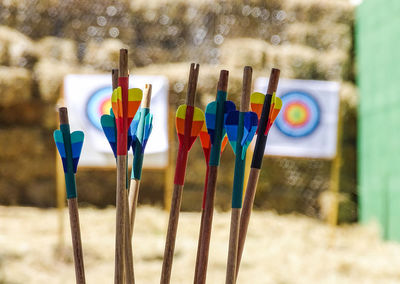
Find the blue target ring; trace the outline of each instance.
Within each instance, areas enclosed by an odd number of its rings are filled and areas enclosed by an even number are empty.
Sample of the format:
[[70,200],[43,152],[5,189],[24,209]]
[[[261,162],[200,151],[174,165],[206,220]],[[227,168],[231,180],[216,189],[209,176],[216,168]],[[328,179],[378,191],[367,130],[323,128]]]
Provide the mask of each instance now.
[[100,119],[103,114],[108,114],[111,107],[111,103],[110,100],[112,92],[112,88],[109,86],[103,87],[98,89],[91,94],[86,104],[86,116],[91,124],[97,129],[101,131],[102,129]]
[[298,138],[307,136],[313,133],[320,123],[320,118],[321,112],[318,104],[314,97],[307,93],[300,91],[292,91],[281,96],[283,106],[277,118],[275,123],[278,129],[284,134],[290,137]]

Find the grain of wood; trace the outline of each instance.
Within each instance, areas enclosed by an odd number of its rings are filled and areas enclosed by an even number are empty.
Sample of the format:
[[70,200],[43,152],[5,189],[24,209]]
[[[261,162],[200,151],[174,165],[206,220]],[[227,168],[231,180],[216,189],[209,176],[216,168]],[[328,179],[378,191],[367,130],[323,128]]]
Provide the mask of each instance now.
[[181,203],[183,187],[182,185],[174,185],[173,195],[172,198],[168,226],[166,239],[166,243],[164,252],[164,256],[161,275],[161,279],[160,283],[165,284],[170,283],[171,273],[173,260],[173,256],[175,247],[176,236],[178,225]]
[[129,194],[129,207],[130,225],[130,229],[131,235],[130,239],[132,239],[134,228],[135,219],[137,204],[138,200],[138,196],[140,184],[140,180],[136,179],[131,179]]
[[74,259],[76,278],[76,283],[81,284],[85,284],[85,277],[84,264],[82,247],[79,218],[77,198],[71,198],[66,201],[68,201],[68,205],[70,220],[71,233],[73,249]]
[[247,186],[245,196],[241,213],[239,229],[238,248],[236,268],[236,279],[238,274],[242,256],[247,232],[250,218],[255,196],[256,188],[258,181],[260,173],[260,169],[251,168],[250,172]]
[[206,279],[208,262],[210,241],[211,237],[212,222],[213,218],[214,204],[216,189],[218,170],[218,166],[210,166],[205,207],[202,213],[202,219],[199,239],[198,258],[196,262],[195,280],[194,283],[205,283]]
[[232,284],[236,283],[236,270],[237,252],[238,246],[239,228],[240,212],[240,208],[232,208],[231,216],[230,235],[229,240],[228,257],[227,264],[226,279],[225,283],[228,284]]
[[124,279],[125,263],[125,218],[124,212],[125,208],[124,196],[126,189],[126,155],[123,156],[119,155],[117,157],[117,179],[116,202],[116,227],[115,250],[115,270],[114,283],[119,284],[123,283]]

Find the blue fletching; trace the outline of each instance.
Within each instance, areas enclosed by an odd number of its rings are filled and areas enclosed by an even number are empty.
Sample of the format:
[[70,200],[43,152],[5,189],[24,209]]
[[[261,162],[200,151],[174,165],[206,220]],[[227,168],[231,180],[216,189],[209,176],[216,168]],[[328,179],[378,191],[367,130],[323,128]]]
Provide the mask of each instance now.
[[252,112],[246,112],[244,115],[244,130],[242,139],[241,144],[243,148],[242,149],[242,159],[244,159],[246,152],[246,151],[254,136],[257,130],[258,124],[258,118],[256,113]]
[[[236,105],[231,101],[225,101],[224,108],[224,126],[228,114],[231,112],[236,110]],[[226,133],[226,131],[225,126],[224,129],[223,129],[221,138],[222,140]]]
[[59,130],[55,130],[53,134],[54,139],[59,153],[62,158],[66,158],[66,155],[64,143],[62,132]]
[[239,118],[239,111],[230,111],[226,117],[225,123],[225,127],[228,137],[231,146],[236,155],[236,149],[237,137]]
[[68,171],[66,155],[65,146],[62,133],[60,130],[55,130],[53,134],[54,139],[56,144],[57,149],[62,159],[63,169],[65,173]]
[[231,101],[225,101],[224,108],[224,115],[225,117],[231,112],[236,110],[236,108],[235,104]]
[[128,133],[133,137],[137,136],[136,135],[137,129],[140,121],[141,115],[141,113],[140,108],[135,115],[131,123]]
[[73,172],[76,173],[79,160],[83,144],[84,137],[84,133],[81,131],[73,131],[75,132],[71,133],[71,146],[72,150],[73,166]]
[[114,155],[116,158],[117,152],[117,142],[115,118],[113,115],[112,111],[109,112],[112,114],[108,115],[106,114],[101,116],[101,124],[105,135],[112,149]]
[[131,123],[128,133],[129,136],[131,136],[131,140],[129,144],[127,145],[130,145],[132,148],[134,152],[137,141],[136,133],[137,131],[141,115],[141,113],[140,108],[135,115]]
[[[206,108],[205,115],[207,130],[210,136],[211,144],[215,143],[214,142],[216,123],[217,102],[215,101],[210,103],[209,103]],[[224,123],[225,121],[227,116],[230,112],[235,110],[236,108],[235,104],[231,101],[225,101],[224,104]],[[221,138],[222,140],[225,135],[226,131],[224,127],[221,134]]]
[[145,120],[144,138],[142,144],[142,152],[143,154],[148,140],[153,128],[152,122],[153,118],[153,115],[149,113],[149,114],[146,115]]
[[205,111],[205,115],[206,125],[210,138],[212,144],[214,143],[216,119],[217,106],[217,102],[215,101],[213,101],[208,104]]

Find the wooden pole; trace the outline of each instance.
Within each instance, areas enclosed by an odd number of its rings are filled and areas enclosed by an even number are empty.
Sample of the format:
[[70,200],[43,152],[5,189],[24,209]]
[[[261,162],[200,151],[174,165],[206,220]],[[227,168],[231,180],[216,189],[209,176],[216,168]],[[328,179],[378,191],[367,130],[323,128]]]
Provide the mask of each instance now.
[[337,226],[339,207],[339,197],[340,175],[340,170],[342,162],[341,152],[342,152],[341,146],[342,142],[343,125],[342,121],[342,117],[340,109],[340,102],[339,105],[339,112],[338,125],[337,146],[336,155],[332,163],[331,170],[331,178],[330,191],[333,197],[331,209],[328,216],[328,223],[333,227]]
[[[170,283],[171,274],[177,229],[182,196],[183,184],[176,184],[175,181],[171,203],[168,227],[162,268],[160,284],[165,284]],[[186,102],[187,107],[193,107],[194,105],[195,95],[199,71],[199,65],[192,63],[191,65],[188,84],[188,88]],[[185,171],[188,151],[190,147],[187,140],[190,138],[191,132],[191,122],[189,127],[185,127],[185,139],[183,147],[180,145],[178,153],[175,175],[177,175],[180,166],[184,165],[183,171]],[[193,117],[189,118],[193,120]],[[182,165],[178,164],[182,162]]]
[[[72,241],[73,248],[75,269],[76,279],[76,283],[81,284],[85,284],[85,279],[84,264],[82,246],[80,229],[79,220],[78,206],[76,197],[68,198],[68,204],[70,220],[70,224]],[[69,133],[69,122],[67,108],[63,107],[59,109],[60,125],[68,125],[68,135]],[[75,180],[73,177],[73,183],[75,186]],[[72,161],[72,153],[68,153],[71,154],[71,159]]]
[[[248,180],[240,219],[239,234],[236,274],[237,277],[241,261],[248,227],[255,196],[256,189],[260,173],[260,169],[262,164],[262,158],[264,154],[267,136],[262,134],[266,131],[265,130],[268,120],[270,105],[270,97],[266,97],[263,108],[266,110],[264,110],[260,120],[256,144],[253,154],[253,160],[252,162]],[[276,92],[279,80],[280,69],[272,69],[268,85],[267,96],[270,96]]]
[[[227,265],[226,280],[226,284],[234,284],[236,279],[236,267],[238,243],[239,233],[238,235],[239,229],[240,207],[236,208],[234,207],[232,208],[231,221],[230,232],[229,245]],[[242,95],[240,107],[240,112],[243,113],[249,111],[250,94],[252,78],[252,68],[247,65],[244,69],[243,80]],[[238,157],[240,160],[241,152],[237,150],[241,149],[240,144],[240,140],[242,135],[239,135],[237,143],[236,151],[235,174],[234,185],[237,181],[243,183],[243,171],[241,178],[236,172],[238,168]],[[236,181],[237,175],[240,180]],[[243,187],[238,189],[243,191]],[[238,127],[240,129],[240,122]],[[233,191],[233,196],[235,193]]]
[[[216,190],[219,163],[216,165],[209,165],[208,179],[204,204],[203,210],[202,208],[200,229],[198,245],[195,270],[194,283],[200,283],[204,284],[206,280],[210,242],[214,207],[214,203]],[[227,93],[228,80],[229,72],[226,70],[221,70],[217,90],[217,101],[218,99],[218,91]],[[217,143],[220,144],[213,147],[219,147],[215,151],[219,154],[221,151],[221,143]],[[223,128],[223,119],[218,123],[222,124],[219,126],[221,133]],[[219,115],[224,116],[223,110]],[[221,103],[225,102],[221,99]]]

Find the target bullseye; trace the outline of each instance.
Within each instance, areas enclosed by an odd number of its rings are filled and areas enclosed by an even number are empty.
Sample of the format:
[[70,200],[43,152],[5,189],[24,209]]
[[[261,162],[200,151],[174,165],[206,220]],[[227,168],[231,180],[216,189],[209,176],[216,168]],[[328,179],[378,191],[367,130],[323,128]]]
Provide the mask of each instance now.
[[314,98],[309,94],[302,92],[295,91],[284,94],[281,98],[283,105],[282,111],[278,116],[276,120],[276,127],[284,134],[291,137],[303,137],[309,135],[314,132],[318,125],[320,120],[320,109],[318,104]]
[[103,114],[109,114],[111,107],[111,99],[110,101],[112,91],[112,87],[102,87],[94,92],[89,98],[86,105],[86,116],[91,124],[95,127],[100,131],[102,131],[100,119]]

